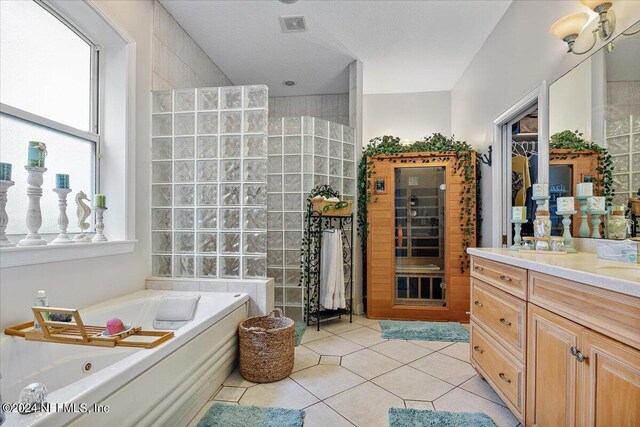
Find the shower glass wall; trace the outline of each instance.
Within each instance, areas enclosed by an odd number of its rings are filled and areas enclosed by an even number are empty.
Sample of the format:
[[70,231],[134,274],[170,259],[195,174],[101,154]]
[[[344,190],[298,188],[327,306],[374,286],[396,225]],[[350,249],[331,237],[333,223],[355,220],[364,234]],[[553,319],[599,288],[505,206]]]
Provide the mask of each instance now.
[[268,276],[275,279],[275,305],[283,309],[286,316],[298,321],[303,321],[305,291],[300,285],[301,260],[300,255],[306,207],[306,200],[311,190],[317,185],[329,184],[347,200],[354,200],[356,187],[355,150],[354,129],[343,125],[312,117],[286,117],[269,120],[268,157],[267,171],[268,175],[268,221],[267,246]]

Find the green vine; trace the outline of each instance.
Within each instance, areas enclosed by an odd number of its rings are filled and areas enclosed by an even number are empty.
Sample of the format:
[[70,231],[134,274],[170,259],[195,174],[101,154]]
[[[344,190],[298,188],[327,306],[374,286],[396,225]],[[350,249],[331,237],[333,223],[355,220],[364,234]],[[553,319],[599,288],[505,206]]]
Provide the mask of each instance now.
[[615,193],[613,186],[613,161],[607,149],[593,142],[588,141],[582,137],[583,132],[566,130],[550,136],[550,149],[565,149],[573,151],[563,155],[551,155],[557,159],[574,159],[588,154],[589,151],[597,153],[597,160],[598,164],[596,168],[599,179],[596,179],[595,184],[598,194],[605,197],[607,206],[611,206]]
[[[376,174],[373,159],[379,156],[392,155],[387,161],[404,163],[409,162],[417,163],[447,162],[453,154],[455,159],[453,170],[454,174],[462,174],[463,182],[460,194],[459,210],[462,235],[462,255],[460,255],[460,270],[463,274],[469,267],[469,256],[465,250],[477,242],[472,242],[473,237],[479,238],[479,228],[481,223],[478,219],[477,206],[481,206],[480,193],[479,164],[476,155],[476,162],[472,161],[474,150],[467,142],[456,141],[453,137],[447,137],[439,133],[434,134],[411,144],[401,144],[400,138],[387,135],[372,139],[364,151],[358,167],[358,231],[361,241],[364,261],[366,258],[366,251],[368,232],[368,207],[371,202],[375,203],[377,199],[371,188],[371,178]],[[428,153],[432,155],[421,158],[403,158],[402,153]]]

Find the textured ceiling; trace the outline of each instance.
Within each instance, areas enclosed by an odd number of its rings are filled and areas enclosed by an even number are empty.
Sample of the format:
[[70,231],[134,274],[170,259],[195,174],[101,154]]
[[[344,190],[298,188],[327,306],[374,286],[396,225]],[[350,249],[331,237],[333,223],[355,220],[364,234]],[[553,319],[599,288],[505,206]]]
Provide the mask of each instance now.
[[[272,96],[277,96],[348,92],[348,64],[356,58],[363,62],[365,93],[394,93],[451,90],[465,69],[509,6],[510,1],[491,0],[439,1],[347,1],[301,0],[291,6],[275,0],[249,1],[160,0],[163,5],[235,84],[266,83]],[[308,31],[299,33],[283,33],[278,18],[286,15],[305,15]],[[283,80],[296,80],[296,87],[284,87]]]

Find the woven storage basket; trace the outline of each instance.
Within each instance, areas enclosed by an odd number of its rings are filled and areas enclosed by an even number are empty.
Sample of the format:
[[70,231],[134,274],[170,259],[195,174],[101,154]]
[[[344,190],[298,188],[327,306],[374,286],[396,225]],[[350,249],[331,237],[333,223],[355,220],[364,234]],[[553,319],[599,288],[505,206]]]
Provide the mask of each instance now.
[[639,216],[640,216],[640,198],[633,198],[633,196],[630,200],[631,204],[631,210],[634,215]]
[[281,310],[276,308],[267,315],[248,318],[239,325],[240,372],[243,377],[251,382],[262,383],[274,382],[287,377],[292,371],[294,363],[294,320],[284,317]]

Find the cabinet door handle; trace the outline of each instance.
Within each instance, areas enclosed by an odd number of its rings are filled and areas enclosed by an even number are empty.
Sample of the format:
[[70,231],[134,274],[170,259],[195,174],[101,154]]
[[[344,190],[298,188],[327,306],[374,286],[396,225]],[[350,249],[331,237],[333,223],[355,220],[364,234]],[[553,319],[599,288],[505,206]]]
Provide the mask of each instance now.
[[474,270],[477,271],[481,272],[484,271],[483,267],[479,266],[474,266]]
[[507,326],[511,326],[512,323],[508,321],[504,318],[499,318],[500,322]]
[[577,357],[578,352],[577,348],[573,346],[570,349],[570,354],[575,357],[576,355]]
[[507,378],[504,374],[505,373],[500,372],[499,375],[499,377],[507,383],[511,383],[511,380]]
[[576,357],[576,358],[578,362],[584,362],[587,358],[587,357],[583,355],[579,350],[576,356]]
[[505,281],[510,282],[512,281],[512,278],[504,275],[499,275],[500,279]]
[[476,346],[473,347],[474,351],[479,352],[481,354],[485,353],[484,352],[484,350],[480,348],[480,347],[476,345]]
[[474,303],[475,305],[479,307],[483,307],[483,305],[480,301],[476,300]]

